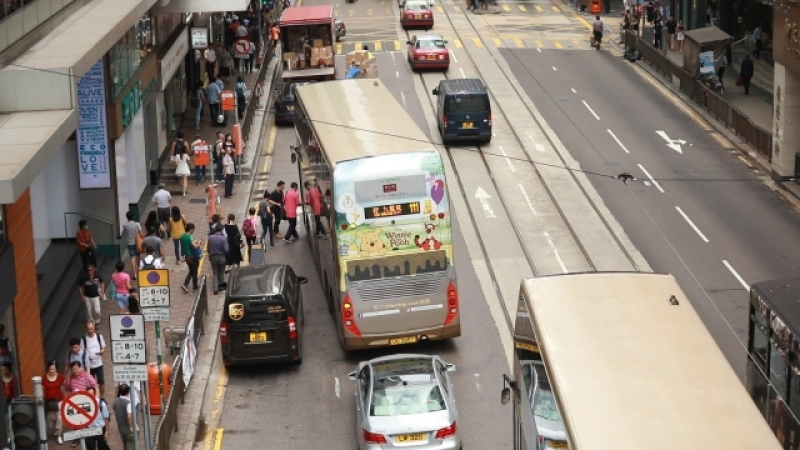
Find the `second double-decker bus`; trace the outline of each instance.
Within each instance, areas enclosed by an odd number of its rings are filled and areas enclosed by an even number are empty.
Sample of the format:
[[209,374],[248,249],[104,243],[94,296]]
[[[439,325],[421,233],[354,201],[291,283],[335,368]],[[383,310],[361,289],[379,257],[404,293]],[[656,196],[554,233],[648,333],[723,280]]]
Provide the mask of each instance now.
[[[367,79],[335,81],[298,86],[296,90],[295,123],[299,161],[305,181],[313,181],[328,200],[330,213],[327,217],[331,240],[308,238],[323,283],[329,308],[335,320],[342,345],[346,350],[414,343],[421,341],[452,338],[460,335],[460,308],[453,254],[450,208],[443,162],[438,151],[380,80]],[[317,234],[314,217],[307,217],[309,235]]]
[[691,304],[671,274],[617,273],[584,273],[528,278],[522,282],[514,332],[514,377],[501,396],[504,403],[514,397],[514,449],[629,450],[675,450],[742,449],[777,450],[782,448]]

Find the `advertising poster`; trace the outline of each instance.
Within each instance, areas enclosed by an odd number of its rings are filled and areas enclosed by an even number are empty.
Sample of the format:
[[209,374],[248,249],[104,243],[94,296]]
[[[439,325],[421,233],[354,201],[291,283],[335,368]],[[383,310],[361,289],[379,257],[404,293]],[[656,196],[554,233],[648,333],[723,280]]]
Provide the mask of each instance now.
[[76,136],[78,156],[79,180],[81,189],[88,189],[111,188],[110,164],[106,118],[106,105],[103,64],[101,59],[78,81],[77,88],[78,110],[79,121]]
[[707,76],[714,75],[716,72],[715,68],[714,51],[706,51],[699,54],[700,62],[700,74],[703,76]]
[[338,163],[334,170],[334,198],[336,214],[337,246],[343,271],[353,280],[398,275],[409,275],[444,270],[448,264],[452,264],[452,247],[450,211],[442,161],[437,152],[422,152],[409,154],[387,155]]

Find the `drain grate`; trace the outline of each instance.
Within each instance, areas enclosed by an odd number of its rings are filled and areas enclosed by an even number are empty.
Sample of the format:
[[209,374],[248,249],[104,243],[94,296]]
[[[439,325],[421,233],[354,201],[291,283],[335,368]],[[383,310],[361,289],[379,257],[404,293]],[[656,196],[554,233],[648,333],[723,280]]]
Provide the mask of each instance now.
[[188,200],[189,203],[205,203],[206,201],[205,199],[201,198],[193,198]]

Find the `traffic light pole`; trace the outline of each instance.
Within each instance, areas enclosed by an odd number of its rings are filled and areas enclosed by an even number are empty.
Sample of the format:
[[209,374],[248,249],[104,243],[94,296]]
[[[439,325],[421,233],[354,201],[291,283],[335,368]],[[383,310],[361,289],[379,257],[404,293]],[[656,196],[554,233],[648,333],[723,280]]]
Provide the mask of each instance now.
[[43,394],[42,380],[40,376],[33,376],[32,380],[34,388],[34,399],[36,406],[36,413],[38,425],[37,432],[39,436],[39,450],[48,450],[48,446],[47,427],[45,415],[45,404]]

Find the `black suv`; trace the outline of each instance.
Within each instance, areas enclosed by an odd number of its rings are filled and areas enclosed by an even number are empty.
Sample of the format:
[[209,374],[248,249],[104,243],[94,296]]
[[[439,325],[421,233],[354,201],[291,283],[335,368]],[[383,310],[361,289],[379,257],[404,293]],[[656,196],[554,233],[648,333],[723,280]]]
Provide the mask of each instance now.
[[224,307],[219,333],[222,350],[223,362],[225,366],[271,362],[291,362],[295,364],[302,364],[301,343],[302,324],[304,320],[302,292],[300,286],[307,283],[307,278],[296,276],[290,265],[272,264],[270,265],[241,267],[232,269],[229,278]]
[[275,98],[275,123],[282,125],[293,125],[295,116],[294,107],[295,109],[295,90],[296,86],[315,83],[312,81],[296,81],[298,82],[291,83],[283,82],[279,87],[275,89],[276,93]]

